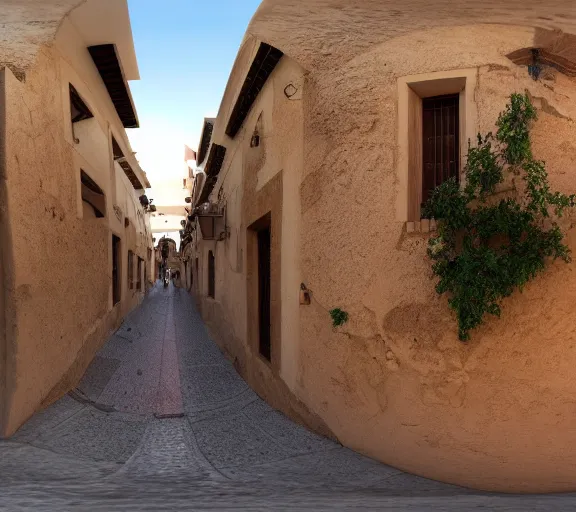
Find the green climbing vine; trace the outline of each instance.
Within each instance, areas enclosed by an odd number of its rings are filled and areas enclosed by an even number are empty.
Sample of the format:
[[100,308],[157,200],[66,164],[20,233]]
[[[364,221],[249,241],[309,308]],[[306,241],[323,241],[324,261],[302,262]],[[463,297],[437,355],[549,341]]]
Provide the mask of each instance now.
[[[469,340],[470,331],[482,323],[486,313],[500,317],[502,299],[511,295],[515,289],[520,289],[546,267],[547,260],[560,258],[566,262],[570,260],[569,249],[563,242],[564,236],[553,216],[560,217],[565,209],[575,205],[575,195],[566,195],[551,191],[544,162],[533,159],[530,140],[530,127],[537,114],[527,95],[513,94],[506,108],[498,118],[496,135],[478,136],[477,147],[469,146],[465,177],[466,186],[462,189],[454,178],[435,189],[424,208],[423,217],[438,219],[438,234],[429,241],[428,253],[433,262],[433,272],[439,279],[436,288],[438,294],[447,294],[450,306],[457,315],[459,338],[463,341]],[[514,194],[497,194],[496,188],[510,173],[521,179],[515,179],[516,186]]]
[[347,312],[339,308],[336,308],[329,311],[333,323],[333,327],[338,327],[344,325],[348,320],[349,316]]

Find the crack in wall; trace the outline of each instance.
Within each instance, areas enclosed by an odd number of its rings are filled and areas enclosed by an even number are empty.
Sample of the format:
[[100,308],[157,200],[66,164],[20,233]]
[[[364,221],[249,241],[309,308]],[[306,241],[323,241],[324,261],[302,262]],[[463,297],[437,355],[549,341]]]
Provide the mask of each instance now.
[[545,98],[541,96],[536,96],[531,93],[527,88],[525,91],[533,105],[540,110],[546,113],[558,118],[572,121],[572,118],[562,114]]

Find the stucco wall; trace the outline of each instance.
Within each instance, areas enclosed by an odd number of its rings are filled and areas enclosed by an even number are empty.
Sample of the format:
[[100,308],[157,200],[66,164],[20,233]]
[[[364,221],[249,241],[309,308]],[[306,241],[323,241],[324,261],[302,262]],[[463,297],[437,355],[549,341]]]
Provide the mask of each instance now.
[[[127,250],[134,251],[134,280],[136,284],[137,256],[146,260],[151,238],[149,220],[140,207],[136,192],[123,172],[113,165],[109,134],[115,133],[127,154],[131,155],[123,128],[97,73],[87,71],[90,57],[81,38],[70,31],[66,35],[66,52],[60,51],[59,43],[41,48],[23,83],[6,69],[6,177],[7,213],[3,229],[11,233],[9,280],[4,283],[11,305],[7,312],[12,331],[7,339],[7,379],[3,435],[10,435],[43,403],[51,401],[74,386],[98,348],[112,329],[118,326],[123,316],[142,299],[144,292],[127,287]],[[106,193],[106,218],[97,218],[83,207],[80,189],[80,169],[84,169]],[[68,89],[68,83],[73,83],[90,107],[95,117],[79,128],[76,135],[83,138],[77,145],[72,138]],[[112,302],[112,232],[120,237],[122,254],[121,277],[122,301],[114,308]],[[74,48],[84,48],[84,52],[75,52]],[[115,205],[123,212],[119,216]]]
[[7,384],[8,353],[7,340],[12,331],[12,324],[9,320],[11,316],[11,306],[9,293],[11,274],[8,270],[11,266],[12,253],[9,249],[11,236],[10,229],[7,219],[8,214],[7,203],[6,176],[6,136],[5,111],[6,107],[5,84],[6,70],[0,70],[0,281],[2,285],[0,289],[0,425],[5,424],[7,409]]
[[0,21],[4,43],[0,49],[0,66],[7,66],[19,80],[25,80],[27,70],[34,65],[39,52],[44,45],[51,45],[64,20],[71,21],[83,34],[84,47],[113,41],[119,54],[125,76],[129,80],[137,80],[139,76],[130,23],[127,0],[3,0]]
[[53,40],[62,19],[68,12],[81,3],[81,0],[17,0],[4,2],[0,18],[3,28],[4,40],[12,43],[3,45],[0,51],[0,63],[9,67],[16,76],[23,78],[25,74],[25,70],[34,63],[38,50],[42,44],[48,44]]
[[[299,396],[324,419],[344,444],[402,469],[436,479],[487,489],[547,491],[571,489],[573,431],[570,410],[576,391],[573,374],[574,314],[570,307],[576,292],[572,265],[556,264],[523,292],[505,301],[503,316],[476,330],[469,345],[457,341],[455,321],[444,298],[437,298],[425,251],[427,240],[423,235],[407,236],[404,223],[397,221],[397,79],[409,74],[477,67],[476,101],[479,131],[491,131],[510,94],[527,90],[557,111],[554,115],[541,112],[533,131],[536,157],[546,160],[553,185],[565,193],[574,191],[574,132],[576,88],[574,81],[558,74],[554,81],[533,82],[525,69],[514,66],[503,56],[516,48],[532,46],[533,29],[484,25],[434,29],[403,36],[369,49],[332,72],[314,78],[313,91],[307,91],[306,176],[302,185],[302,276],[316,299],[310,307],[302,308]],[[333,330],[326,309],[338,306],[350,313],[350,322],[343,329]],[[575,234],[569,229],[567,242],[574,249]]]
[[[302,71],[295,63],[287,60],[280,64],[261,93],[243,126],[242,132],[233,140],[224,135],[225,121],[236,97],[232,87],[228,87],[220,110],[226,112],[220,116],[223,121],[216,124],[213,136],[215,142],[221,141],[227,145],[227,157],[211,198],[215,202],[220,195],[220,204],[226,208],[226,222],[231,234],[224,242],[200,241],[200,273],[206,273],[208,251],[213,250],[216,260],[216,304],[211,307],[222,308],[222,315],[234,330],[234,337],[241,341],[244,350],[248,350],[246,318],[246,230],[254,219],[247,218],[247,212],[257,201],[257,193],[280,172],[289,173],[298,181],[301,171],[297,154],[301,154],[292,144],[302,138],[301,104],[290,102],[283,94],[284,87],[291,82],[301,80]],[[240,70],[249,66],[258,47],[253,40],[247,40],[239,54]],[[258,126],[261,143],[257,148],[250,148],[250,139]],[[207,276],[201,275],[199,280],[201,296],[207,295]],[[241,84],[244,76],[238,72],[238,76],[232,75],[232,79]],[[245,186],[246,180],[251,182],[247,197]]]
[[437,28],[463,26],[473,24],[499,24],[505,33],[508,26],[540,27],[551,30],[559,29],[576,35],[576,5],[570,0],[526,0],[487,0],[481,3],[470,0],[358,0],[352,3],[347,0],[263,0],[248,29],[249,35],[274,45],[295,60],[316,77],[333,74],[340,65],[385,42],[410,33]]
[[[282,63],[271,76],[234,142],[223,135],[234,101],[255,52],[254,37],[274,45],[286,54],[282,62],[297,62],[302,68],[301,130],[286,130],[282,139],[265,140],[266,156],[257,161],[257,186],[246,189],[252,161],[243,158],[244,204],[260,200],[258,194],[282,168],[282,356],[280,377],[286,388],[276,387],[274,392],[292,394],[314,412],[345,445],[402,469],[436,479],[479,488],[512,491],[547,491],[574,490],[571,416],[576,397],[575,362],[574,264],[555,263],[524,290],[505,300],[502,319],[488,319],[467,345],[458,341],[456,324],[445,297],[438,298],[426,256],[427,234],[408,234],[398,205],[404,205],[399,134],[399,82],[408,76],[460,70],[468,78],[465,133],[494,131],[496,118],[512,92],[529,92],[541,115],[532,132],[536,157],[546,160],[552,186],[564,192],[574,193],[576,81],[553,71],[536,82],[504,56],[517,49],[537,46],[541,27],[576,32],[574,3],[562,0],[518,6],[513,2],[386,1],[364,0],[351,4],[343,0],[265,0],[251,24],[224,96],[212,138],[229,149],[220,177],[227,198],[241,172],[231,164],[256,125],[259,114],[266,123],[270,90],[282,74]],[[243,338],[249,313],[240,306],[245,277],[233,276],[223,256],[225,290],[206,314],[210,324],[226,326],[219,335],[230,350],[246,357],[245,367],[257,360],[246,348],[253,340]],[[287,172],[293,164],[266,167],[270,154],[284,151],[292,158],[302,157],[299,176]],[[350,322],[334,330],[327,310],[338,306],[350,313]],[[294,307],[300,280],[312,291],[312,305]],[[229,222],[244,231],[251,221],[249,208],[243,208],[238,220],[235,208]],[[290,123],[296,113],[273,109],[269,124]],[[257,389],[270,383],[265,371],[248,372],[250,383]],[[576,249],[573,215],[563,220],[569,246]],[[266,397],[273,403],[282,402],[272,393]]]
[[[204,318],[214,337],[248,382],[273,405],[300,421],[328,435],[332,435],[327,426],[292,393],[297,381],[298,341],[294,334],[298,331],[299,311],[300,262],[298,256],[300,238],[299,223],[299,186],[302,173],[303,151],[303,110],[302,91],[304,87],[303,69],[288,57],[280,62],[258,97],[239,134],[233,140],[224,134],[225,126],[248,68],[258,48],[258,42],[248,37],[243,43],[223,99],[212,139],[216,143],[226,145],[227,155],[210,199],[226,209],[226,226],[230,235],[221,242],[203,241],[196,230],[196,241],[191,243],[190,255],[192,267],[197,256],[199,261],[199,271],[193,287]],[[257,295],[253,290],[257,273],[253,243],[250,225],[271,212],[272,252],[272,362],[267,362],[258,352],[258,327]],[[209,250],[214,252],[216,266],[216,295],[214,299],[207,297],[207,264]],[[284,92],[290,83],[298,92],[289,99]],[[260,145],[251,148],[251,138],[256,132],[260,138]]]

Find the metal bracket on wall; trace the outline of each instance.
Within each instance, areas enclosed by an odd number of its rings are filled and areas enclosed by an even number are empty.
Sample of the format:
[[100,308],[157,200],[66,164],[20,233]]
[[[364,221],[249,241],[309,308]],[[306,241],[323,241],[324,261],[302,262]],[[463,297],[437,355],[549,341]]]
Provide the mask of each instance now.
[[230,238],[230,229],[227,227],[225,227],[224,231],[221,232],[217,240],[218,241],[224,241],[229,238]]
[[300,305],[309,305],[311,304],[311,300],[310,291],[309,291],[304,283],[301,283],[300,288]]

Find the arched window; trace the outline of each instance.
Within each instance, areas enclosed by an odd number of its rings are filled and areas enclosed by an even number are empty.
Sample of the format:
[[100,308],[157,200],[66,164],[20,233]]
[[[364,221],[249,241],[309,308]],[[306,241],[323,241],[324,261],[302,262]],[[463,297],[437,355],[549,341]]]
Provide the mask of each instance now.
[[208,296],[215,299],[215,260],[213,252],[209,250],[208,259]]

